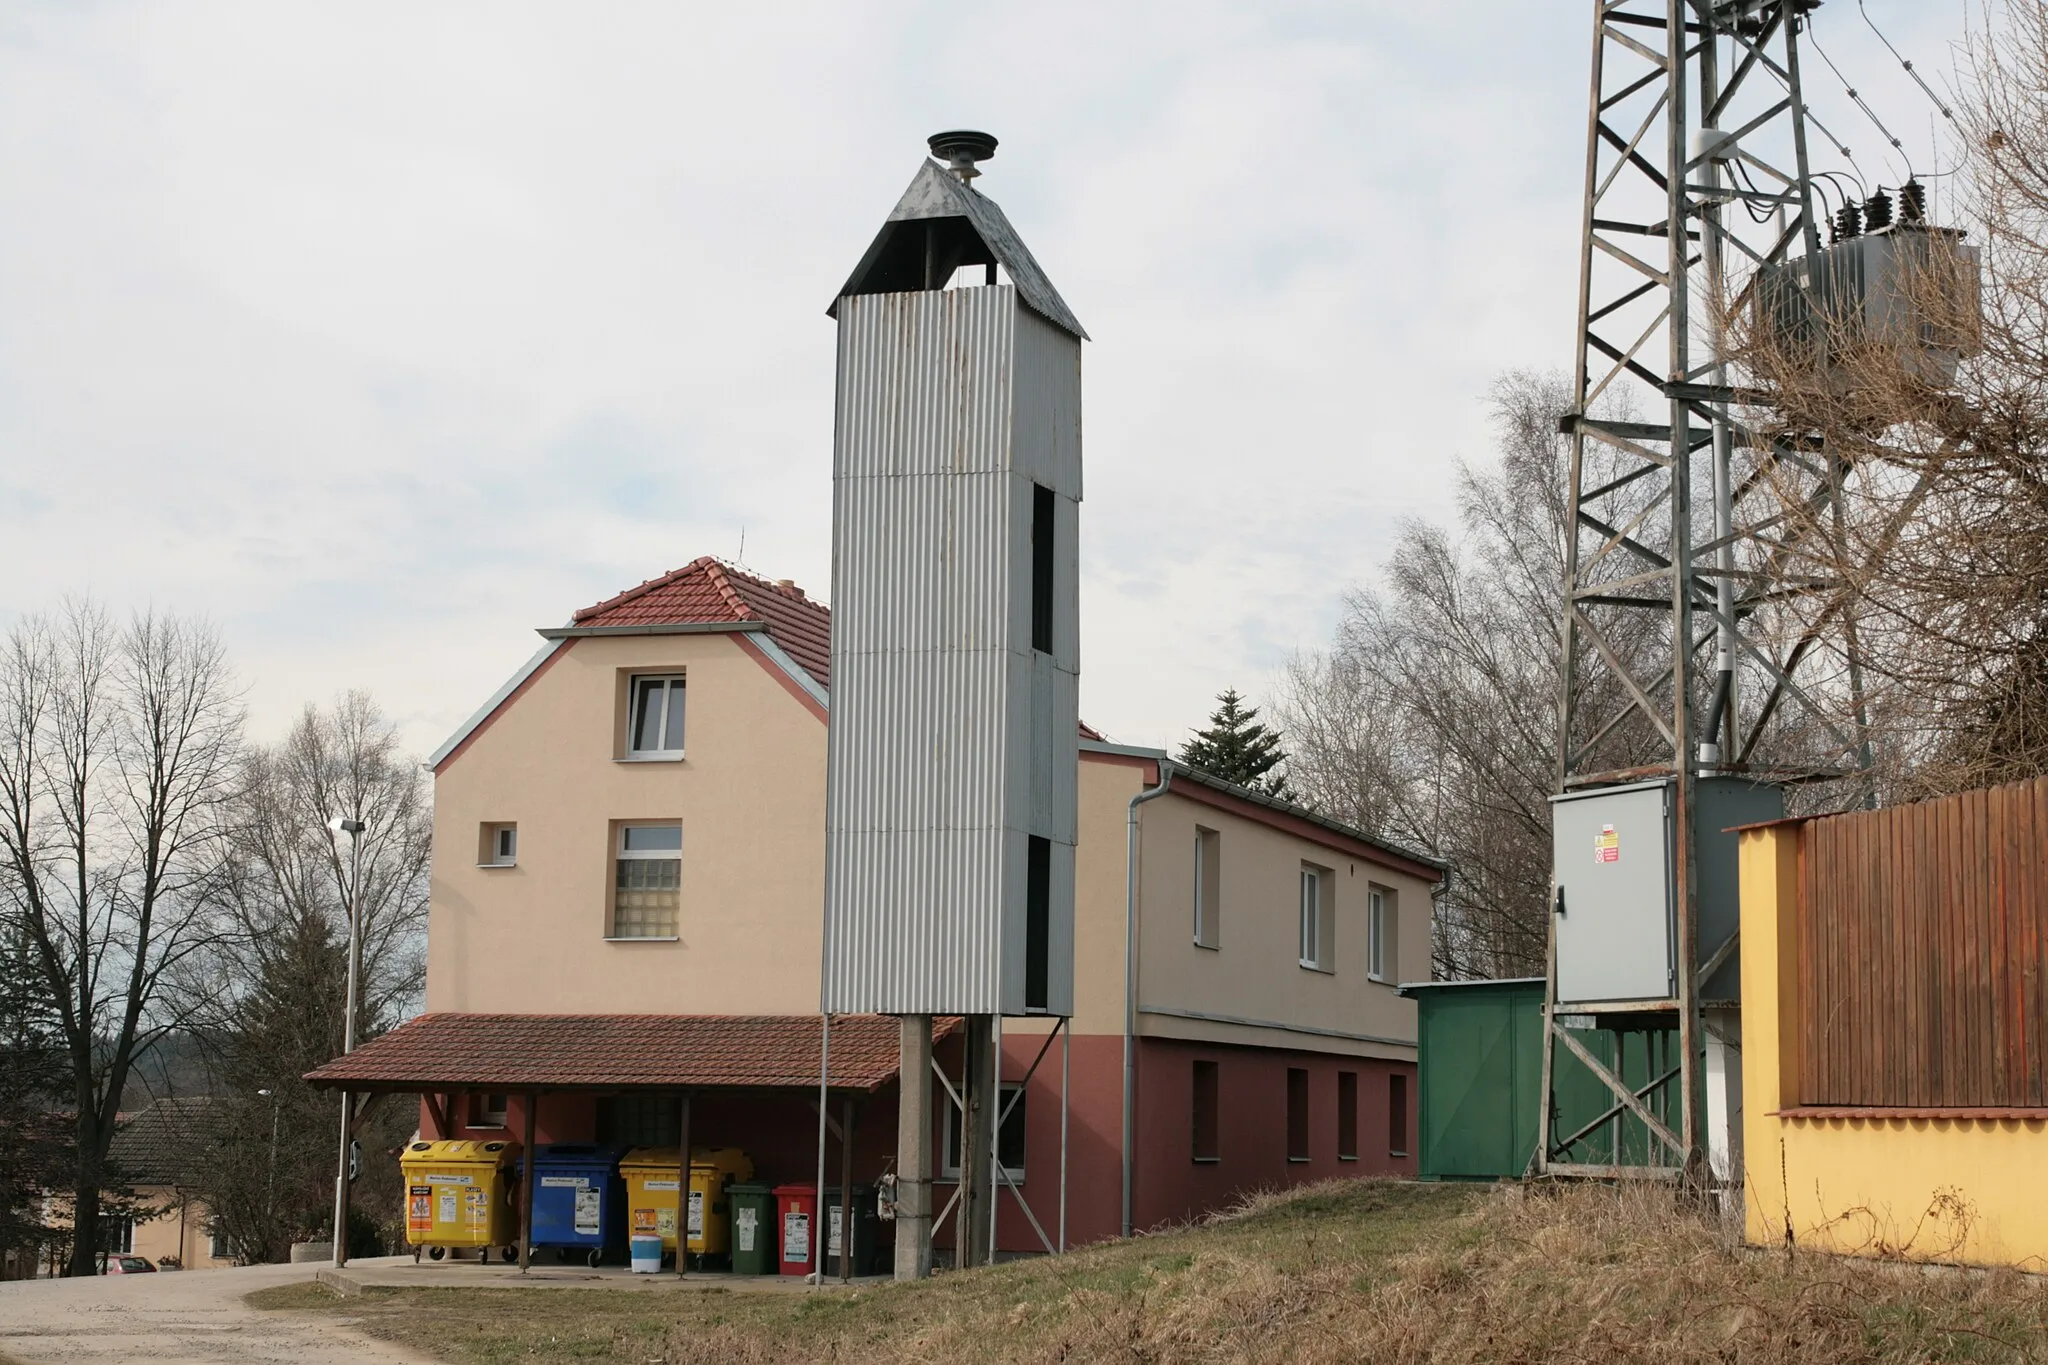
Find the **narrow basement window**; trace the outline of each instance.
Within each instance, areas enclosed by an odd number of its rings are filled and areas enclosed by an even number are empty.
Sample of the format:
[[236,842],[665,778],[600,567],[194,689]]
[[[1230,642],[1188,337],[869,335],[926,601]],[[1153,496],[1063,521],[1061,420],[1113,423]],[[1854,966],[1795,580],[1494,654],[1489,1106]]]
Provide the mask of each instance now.
[[1340,1071],[1337,1076],[1338,1090],[1337,1156],[1340,1160],[1353,1161],[1358,1160],[1358,1074],[1350,1071]]
[[1220,1116],[1218,1063],[1210,1060],[1195,1060],[1192,1064],[1192,1160],[1203,1163],[1220,1161]]
[[506,822],[502,823],[487,823],[482,828],[479,864],[486,867],[510,867],[516,865],[517,841],[517,824]]
[[1391,1156],[1404,1157],[1409,1154],[1408,1135],[1409,1131],[1408,1108],[1408,1079],[1405,1073],[1395,1073],[1389,1076],[1389,1150]]
[[1305,1068],[1287,1068],[1286,1118],[1287,1158],[1290,1162],[1307,1162],[1310,1158],[1309,1119],[1309,1074]]

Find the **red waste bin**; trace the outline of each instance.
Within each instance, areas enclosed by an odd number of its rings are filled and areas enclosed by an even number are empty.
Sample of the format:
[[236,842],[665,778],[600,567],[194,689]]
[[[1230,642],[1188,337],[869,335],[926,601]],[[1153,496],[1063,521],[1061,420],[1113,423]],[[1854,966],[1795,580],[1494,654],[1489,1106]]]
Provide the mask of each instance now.
[[784,1184],[775,1189],[778,1218],[779,1272],[784,1275],[806,1275],[813,1269],[814,1241],[817,1226],[816,1209],[816,1187],[808,1184]]

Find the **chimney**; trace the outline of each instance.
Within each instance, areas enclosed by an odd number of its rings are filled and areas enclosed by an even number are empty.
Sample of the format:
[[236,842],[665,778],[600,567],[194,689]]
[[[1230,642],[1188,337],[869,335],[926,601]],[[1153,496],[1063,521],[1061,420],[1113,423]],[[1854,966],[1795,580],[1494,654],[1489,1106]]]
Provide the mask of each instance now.
[[805,600],[804,590],[791,579],[784,578],[775,581],[775,586],[780,590],[800,600]]

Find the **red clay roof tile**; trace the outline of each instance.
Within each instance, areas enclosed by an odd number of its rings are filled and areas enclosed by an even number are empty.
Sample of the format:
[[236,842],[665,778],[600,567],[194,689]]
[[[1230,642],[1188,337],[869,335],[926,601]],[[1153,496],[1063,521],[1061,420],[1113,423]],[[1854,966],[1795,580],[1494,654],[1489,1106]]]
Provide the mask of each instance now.
[[[420,1016],[305,1075],[308,1081],[325,1088],[412,1091],[482,1088],[780,1088],[818,1085],[820,1019],[814,1016],[632,1015],[530,1015],[435,1012]],[[874,1091],[897,1075],[900,1037],[898,1020],[886,1016],[854,1015],[833,1018],[830,1084],[836,1088]],[[935,1036],[943,1038],[959,1025],[956,1019],[935,1020]]]
[[762,622],[770,637],[824,689],[830,686],[830,611],[791,582],[772,583],[708,555],[573,614],[572,624],[580,629],[617,626]]

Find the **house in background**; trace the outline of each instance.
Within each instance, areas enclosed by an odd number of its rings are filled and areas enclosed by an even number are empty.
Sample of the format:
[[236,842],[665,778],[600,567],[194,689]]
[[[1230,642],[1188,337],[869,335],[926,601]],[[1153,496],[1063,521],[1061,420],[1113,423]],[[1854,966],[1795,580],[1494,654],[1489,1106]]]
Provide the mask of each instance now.
[[225,1236],[215,1230],[209,1207],[191,1191],[193,1156],[203,1137],[203,1126],[210,1102],[205,1098],[162,1098],[122,1122],[111,1141],[108,1160],[125,1182],[125,1191],[136,1203],[132,1215],[114,1217],[106,1250],[139,1255],[158,1265],[174,1264],[188,1270],[236,1265],[235,1255]]
[[[706,557],[579,612],[433,756],[436,819],[425,1015],[312,1073],[314,1082],[350,1092],[418,1092],[424,1135],[674,1145],[743,1147],[770,1182],[816,1177],[830,611],[800,589]],[[1174,763],[1162,752],[1113,744],[1084,728],[1081,738],[1067,1200],[1059,1199],[1062,1128],[1059,1052],[1033,1070],[1054,1020],[1004,1020],[1005,1123],[998,1146],[1011,1181],[997,1204],[1000,1247],[1036,1251],[1062,1225],[1069,1243],[1116,1235],[1124,1224],[1126,1084],[1131,1087],[1130,1223],[1141,1229],[1223,1207],[1244,1190],[1324,1177],[1414,1172],[1416,1014],[1396,983],[1428,975],[1431,895],[1442,868],[1425,857]],[[895,1148],[895,1021],[857,1017],[833,1020],[829,1169],[870,1183],[887,1169]],[[931,1122],[948,1178],[957,1178],[957,1133],[942,1092]],[[940,1063],[958,1074],[958,1043],[941,1030]],[[932,723],[906,706],[901,725]]]

